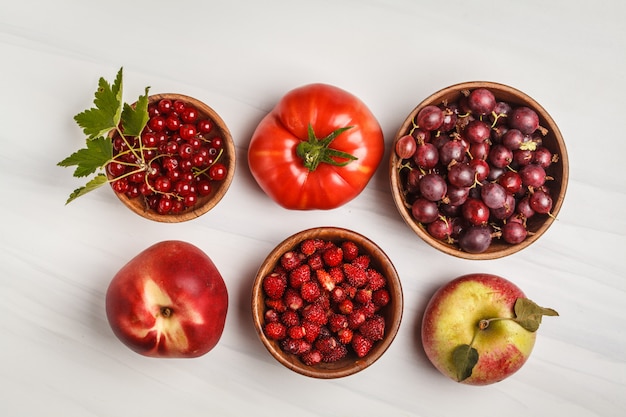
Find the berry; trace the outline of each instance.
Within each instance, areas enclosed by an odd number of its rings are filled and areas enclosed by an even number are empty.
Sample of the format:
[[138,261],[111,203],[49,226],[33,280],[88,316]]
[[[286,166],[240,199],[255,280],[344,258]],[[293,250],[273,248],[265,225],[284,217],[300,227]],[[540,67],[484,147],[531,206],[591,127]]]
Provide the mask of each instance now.
[[315,271],[317,279],[317,280],[322,287],[323,288],[327,291],[332,291],[335,287],[335,281],[333,278],[330,273],[323,269],[319,269]]
[[302,311],[302,318],[307,321],[320,325],[324,325],[327,323],[328,319],[326,312],[322,306],[316,303],[314,304],[309,304],[304,307]]
[[310,281],[311,277],[311,271],[310,267],[306,264],[300,264],[289,272],[289,285],[293,288],[297,289],[301,287],[306,282]]
[[345,261],[350,262],[356,259],[359,254],[359,249],[357,245],[353,242],[351,241],[346,241],[342,242],[341,247],[343,252],[343,256]]
[[357,288],[359,288],[365,285],[368,281],[368,277],[366,271],[362,268],[353,264],[347,263],[343,265],[343,271],[349,284]]
[[385,321],[383,317],[379,315],[374,315],[373,317],[367,320],[359,327],[359,331],[362,335],[371,340],[374,341],[382,340],[384,335],[385,327]]
[[304,301],[311,303],[317,300],[321,295],[321,291],[320,286],[317,282],[313,281],[309,281],[302,284],[301,289],[301,296]]
[[276,273],[272,273],[264,278],[263,283],[263,289],[265,293],[269,298],[274,299],[278,299],[282,297],[285,291],[287,284],[284,278]]
[[275,340],[283,340],[286,336],[286,327],[282,323],[276,322],[270,322],[265,325],[264,330],[265,335],[269,338]]
[[351,342],[351,345],[354,351],[359,358],[363,358],[369,353],[373,346],[373,342],[364,336],[357,332],[354,335]]
[[341,264],[343,260],[343,252],[341,248],[337,246],[333,245],[328,248],[323,252],[322,257],[323,261],[326,266],[331,267],[337,266]]
[[290,271],[296,268],[301,263],[301,259],[295,251],[289,251],[281,256],[280,261],[281,265],[285,270]]

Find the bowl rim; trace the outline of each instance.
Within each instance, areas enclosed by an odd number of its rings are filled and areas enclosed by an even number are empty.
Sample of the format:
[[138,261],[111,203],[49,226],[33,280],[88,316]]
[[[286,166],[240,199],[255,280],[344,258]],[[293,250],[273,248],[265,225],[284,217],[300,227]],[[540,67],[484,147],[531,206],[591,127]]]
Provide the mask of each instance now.
[[[405,223],[423,240],[432,247],[440,251],[458,258],[473,260],[487,260],[496,259],[511,255],[525,249],[541,237],[553,223],[561,209],[564,201],[567,189],[569,176],[569,160],[565,143],[561,132],[555,121],[542,105],[529,95],[511,86],[497,82],[489,81],[468,81],[450,85],[435,92],[422,100],[406,117],[395,135],[389,159],[389,179],[392,196],[397,209]],[[523,242],[515,245],[509,245],[497,251],[487,251],[480,253],[472,253],[466,252],[445,242],[432,238],[424,226],[413,220],[410,211],[406,206],[400,188],[399,168],[401,161],[394,152],[395,144],[399,138],[405,134],[420,109],[429,104],[440,103],[447,97],[461,94],[465,90],[472,90],[478,88],[485,88],[494,90],[496,97],[503,94],[516,97],[519,105],[523,102],[538,113],[541,124],[548,128],[549,132],[554,138],[559,149],[559,163],[561,167],[561,181],[559,193],[553,200],[553,206],[551,212],[533,234],[529,234]]]
[[[374,242],[362,234],[346,228],[331,226],[323,226],[306,229],[293,234],[283,240],[264,259],[257,271],[252,288],[251,299],[253,322],[258,337],[269,353],[280,363],[287,368],[299,374],[314,378],[325,379],[342,378],[364,370],[382,357],[394,340],[397,334],[402,320],[404,303],[401,281],[396,269],[388,255]],[[278,260],[280,256],[288,250],[295,249],[305,238],[319,238],[336,241],[358,240],[359,249],[365,249],[372,259],[382,259],[384,264],[384,272],[379,270],[393,285],[388,285],[391,297],[389,320],[386,324],[385,337],[376,343],[372,351],[363,358],[356,358],[351,365],[340,368],[324,367],[319,365],[313,366],[308,366],[303,363],[294,355],[282,351],[278,342],[271,340],[265,336],[262,327],[265,309],[262,285],[263,278],[275,267],[276,263],[272,259]]]
[[[218,128],[223,139],[223,145],[224,153],[227,157],[227,175],[218,185],[215,191],[205,197],[206,201],[202,204],[189,210],[186,210],[178,214],[160,214],[147,208],[143,202],[138,203],[136,199],[131,199],[123,194],[114,193],[121,202],[133,212],[147,219],[163,223],[178,223],[196,219],[209,211],[213,208],[222,200],[229,188],[233,180],[236,167],[236,150],[231,133],[224,121],[215,110],[203,102],[193,97],[177,93],[160,93],[148,95],[148,104],[154,103],[162,99],[181,100],[190,103],[196,107],[201,114],[205,114],[214,122],[215,128]],[[113,129],[109,134],[110,138],[114,136],[116,132]],[[107,179],[112,179],[107,171]]]

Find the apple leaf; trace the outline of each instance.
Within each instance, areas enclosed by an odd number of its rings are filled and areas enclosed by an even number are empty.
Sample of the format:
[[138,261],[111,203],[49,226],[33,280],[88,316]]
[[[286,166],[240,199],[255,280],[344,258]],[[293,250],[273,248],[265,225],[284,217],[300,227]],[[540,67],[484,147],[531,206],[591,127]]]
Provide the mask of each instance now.
[[455,348],[452,354],[452,360],[457,372],[457,379],[459,382],[464,380],[471,376],[474,367],[478,361],[479,356],[476,349],[467,344],[461,344]]
[[112,85],[107,82],[103,77],[99,78],[98,88],[95,94],[94,103],[96,107],[88,109],[76,115],[74,119],[79,126],[83,128],[83,132],[91,140],[105,135],[119,125],[122,109],[122,68],[120,68]]
[[515,321],[522,327],[531,332],[537,331],[542,321],[542,316],[559,316],[558,312],[550,308],[545,308],[538,305],[529,299],[523,298],[518,298],[515,303],[514,310],[516,316]]

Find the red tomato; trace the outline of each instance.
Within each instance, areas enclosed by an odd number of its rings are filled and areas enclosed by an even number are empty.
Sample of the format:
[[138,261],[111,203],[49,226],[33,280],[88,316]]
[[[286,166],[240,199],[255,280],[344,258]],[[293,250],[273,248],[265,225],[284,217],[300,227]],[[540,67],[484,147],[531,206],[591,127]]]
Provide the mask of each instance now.
[[348,92],[333,86],[324,84],[311,84],[289,91],[270,113],[264,117],[254,132],[249,146],[248,159],[250,170],[263,191],[283,207],[290,209],[332,209],[343,205],[361,193],[375,172],[384,154],[384,140],[381,128],[375,117],[362,101]]

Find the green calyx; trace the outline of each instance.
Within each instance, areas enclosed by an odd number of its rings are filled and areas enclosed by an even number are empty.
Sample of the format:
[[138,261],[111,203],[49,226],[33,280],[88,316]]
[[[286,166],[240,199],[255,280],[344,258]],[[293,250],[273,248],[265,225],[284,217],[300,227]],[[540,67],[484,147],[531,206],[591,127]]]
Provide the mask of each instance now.
[[344,166],[354,160],[359,159],[354,156],[345,152],[330,148],[329,146],[333,140],[345,131],[354,126],[350,126],[337,129],[331,133],[326,137],[322,139],[317,138],[311,124],[308,125],[308,140],[299,143],[296,149],[296,153],[303,161],[304,166],[310,171],[314,171],[320,163],[326,163],[335,166]]

